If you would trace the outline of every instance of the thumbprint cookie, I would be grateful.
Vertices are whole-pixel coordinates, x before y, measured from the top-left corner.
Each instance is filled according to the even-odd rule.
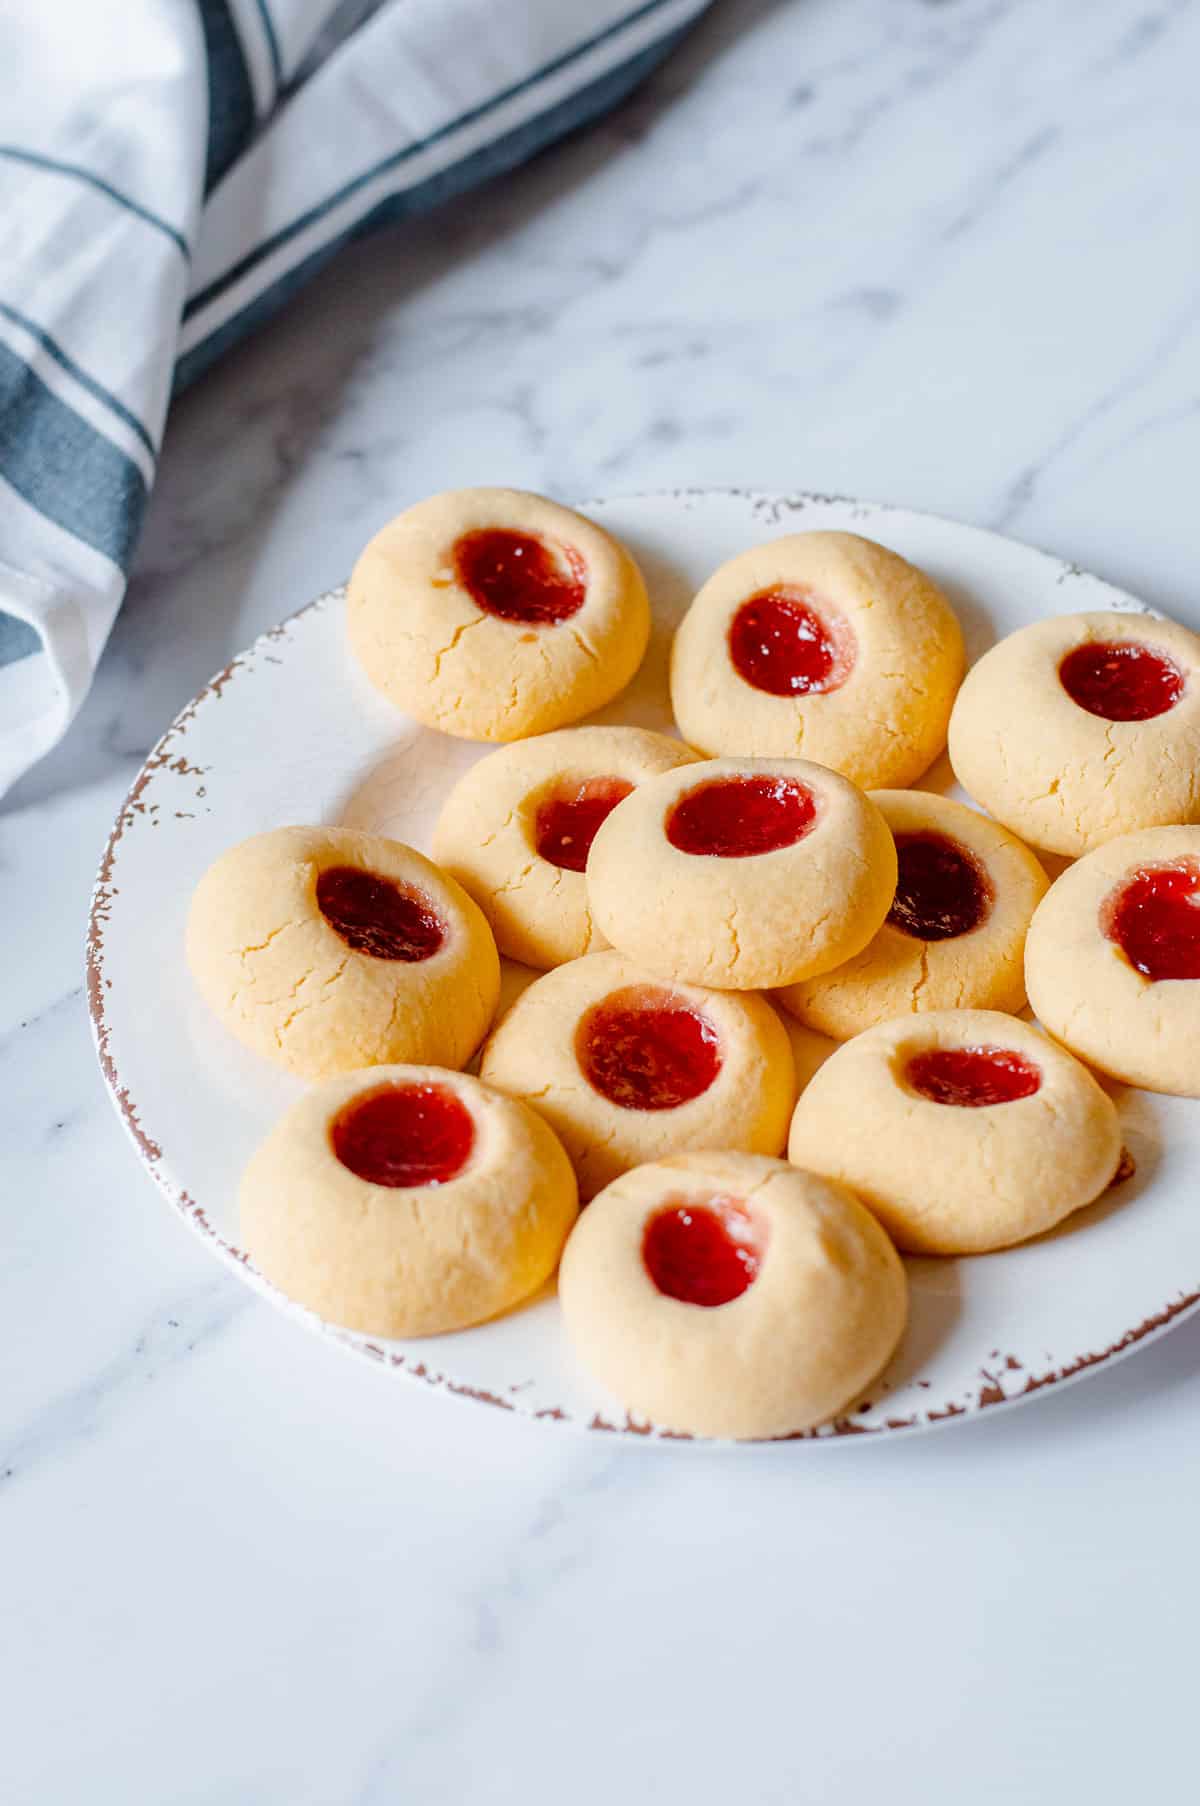
[[[639,728],[597,726],[562,730],[497,749],[474,765],[459,781],[443,806],[434,839],[434,857],[474,898],[488,918],[502,955],[538,968],[548,968],[579,957],[605,945],[592,920],[584,874],[594,835],[613,808],[643,780],[696,759],[680,741]]]
[[[882,813],[848,779],[809,761],[725,759],[686,765],[647,781],[616,806],[595,836],[586,872],[593,919],[611,944],[651,972],[720,988],[755,989],[791,984],[841,965],[869,943],[881,927],[894,897],[897,875],[896,849]]]
[[[1116,1107],[1085,1067],[1025,1021],[991,1010],[951,1010],[888,1021],[841,1045],[813,1076],[797,1103],[789,1141],[789,1156],[796,1165],[848,1184],[879,1219],[900,1249],[917,1254],[979,1254],[1012,1245],[1047,1230],[1096,1198],[1114,1178],[1122,1154]]]
[[[543,497],[512,489],[481,488],[442,493],[407,509],[374,537],[359,558],[348,587],[348,629],[351,648],[371,681],[399,708],[423,724],[466,739],[506,742],[558,728],[602,706],[624,689],[641,663],[649,639],[650,615],[645,583],[629,552],[593,521]]]
[[[1113,839],[1068,868],[1052,887],[1034,917],[1025,951],[1029,997],[1043,1025],[1065,1046],[1106,1074],[1153,1091],[1200,1097],[1200,826],[1179,825],[1147,830]]]
[[[837,1416],[885,1366],[900,1339],[907,1314],[907,1284],[901,1262],[881,1226],[845,1187],[767,1158],[717,1151],[687,1154],[634,1169],[616,1180],[588,1205],[571,1235],[562,1260],[559,1288],[566,1330],[584,1362],[631,1413],[676,1432],[741,1439],[780,1437],[803,1431]]]
[[[400,843],[354,830],[288,826],[252,837],[228,850],[204,874],[193,896],[186,929],[186,959],[200,994],[227,1029],[254,1051],[309,1080],[370,1065],[409,1061],[459,1067],[467,1062],[490,1025],[499,995],[499,961],[492,934],[479,908],[459,885],[418,852]]]
[[[1012,634],[990,649],[969,672],[955,704],[949,731],[949,753],[956,776],[977,803],[1035,847],[1073,858],[1127,831],[1200,820],[1200,637],[1179,625],[1138,613],[1094,612],[1043,620]]]
[[[887,548],[854,534],[821,531],[783,537],[748,550],[721,567],[698,592],[676,635],[670,664],[673,711],[685,740],[707,754],[811,759],[842,773],[865,788],[907,786],[923,773],[944,748],[950,709],[963,672],[964,654],[960,624],[942,592],[924,573]]]
[[[780,1001],[809,1027],[841,1041],[892,1016],[951,1008],[982,1008],[1018,1013],[1026,1003],[1023,963],[1025,938],[1033,912],[1049,885],[1037,858],[1014,836],[993,821],[952,800],[919,791],[878,791],[869,793],[893,833],[898,855],[898,885],[885,923],[867,947],[843,966],[780,992]]]
[[[768,1000],[657,979],[614,951],[596,953],[545,974],[522,993],[485,1045],[481,1076],[502,1091],[530,1102],[550,1123],[573,1159],[585,1199],[632,1165],[693,1147],[724,1147],[778,1155],[783,1149],[795,1094],[794,1064],[787,1032]]]
[[[454,1331],[494,1316],[528,1297],[552,1275],[577,1211],[576,1186],[568,1159],[545,1122],[529,1109],[466,1075],[434,1067],[396,1065],[340,1076],[309,1091],[283,1117],[246,1167],[240,1194],[241,1240],[256,1268],[285,1294],[332,1323],[380,1336],[422,1336]]]

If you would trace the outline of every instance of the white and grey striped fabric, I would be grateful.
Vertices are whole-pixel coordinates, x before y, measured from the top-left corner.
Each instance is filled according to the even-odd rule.
[[[421,211],[511,167],[621,98],[654,64],[710,0],[236,0],[123,0],[119,8],[84,0],[0,0],[0,66],[5,72],[0,164],[0,793],[60,738],[83,699],[119,605],[150,489],[170,395],[270,315],[348,239]]]

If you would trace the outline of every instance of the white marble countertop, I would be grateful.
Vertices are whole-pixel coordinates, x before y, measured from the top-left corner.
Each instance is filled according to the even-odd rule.
[[[80,984],[86,895],[109,822],[142,756],[179,705],[248,638],[345,574],[363,538],[400,505],[442,485],[503,480],[564,496],[720,482],[857,492],[996,525],[1088,566],[1166,608],[1196,594],[1200,439],[1199,6],[1185,1],[721,0],[690,42],[620,114],[495,189],[355,251],[177,408],[131,594],[82,720],[0,812],[0,1087],[5,1249],[0,1266],[0,1546],[3,1550],[3,1798],[17,1806],[352,1806],[610,1800],[971,1806],[1123,1802],[1178,1782],[1190,1767],[1200,1413],[1200,1318],[1088,1383],[1014,1412],[911,1441],[713,1453],[607,1445],[395,1384],[306,1335],[216,1267],[163,1206],[122,1137],[94,1065]]]

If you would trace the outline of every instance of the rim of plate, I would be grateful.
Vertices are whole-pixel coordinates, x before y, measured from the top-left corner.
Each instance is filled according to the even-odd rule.
[[[149,1130],[114,1058],[107,1014],[104,933],[115,891],[112,879],[121,840],[140,810],[141,795],[158,771],[186,758],[179,746],[200,709],[221,695],[257,649],[285,638],[298,619],[344,599],[345,582],[318,595],[257,636],[206,683],[178,713],[147,755],[118,811],[103,850],[91,896],[86,941],[86,995],[95,1051],[110,1098],[144,1168],[179,1216],[218,1260],[296,1321],[347,1351],[459,1397],[489,1404],[525,1418],[562,1424],[580,1433],[599,1432],[626,1442],[749,1450],[788,1444],[841,1444],[934,1430],[997,1409],[1018,1405],[1055,1386],[1061,1390],[1156,1339],[1200,1308],[1200,1288],[1182,1294],[1125,1332],[1105,1350],[1084,1353],[1059,1367],[1039,1372],[1024,1368],[1024,1385],[1008,1393],[1000,1382],[1006,1361],[997,1359],[995,1374],[981,1368],[976,1396],[965,1404],[958,1399],[869,1425],[847,1417],[784,1437],[740,1443],[664,1430],[626,1414],[624,1423],[610,1420],[597,1411],[588,1422],[553,1406],[527,1411],[519,1401],[463,1382],[320,1317],[288,1297],[257,1271],[247,1256],[212,1225],[205,1210],[167,1170],[162,1147]],[[870,517],[894,512],[935,521],[961,532],[1009,545],[1017,543],[1056,571],[1057,584],[1081,577],[1100,584],[1135,611],[1152,615],[1158,611],[1076,564],[1005,534],[923,509],[812,490],[775,491],[728,485],[700,485],[639,491],[572,504],[582,511],[618,503],[721,496],[740,498],[773,518],[811,506],[842,506]]]

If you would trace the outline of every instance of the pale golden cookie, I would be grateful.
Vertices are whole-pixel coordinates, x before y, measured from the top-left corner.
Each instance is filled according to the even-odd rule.
[[[798,1101],[789,1141],[789,1157],[796,1165],[848,1184],[876,1215],[901,1250],[924,1254],[979,1254],[1021,1242],[1048,1229],[1098,1196],[1114,1177],[1122,1149],[1115,1105],[1085,1068],[1023,1020],[988,1010],[950,1010],[885,1022],[841,1046],[816,1072]]]
[[[741,1439],[786,1436],[836,1416],[881,1371],[899,1342],[907,1315],[907,1285],[902,1265],[881,1227],[846,1189],[770,1159],[718,1151],[683,1155],[627,1172],[592,1201],[572,1233],[562,1260],[559,1286],[565,1326],[583,1361],[632,1414],[670,1430]]]
[[[1174,623],[1135,613],[1093,612],[1042,620],[999,641],[970,671],[959,693],[950,722],[949,753],[956,776],[977,802],[1033,846],[1073,858],[1118,835],[1138,828],[1195,821],[1200,815],[1200,636]],[[1157,709],[1146,718],[1129,718],[1130,709]]]
[[[1018,1013],[1026,1004],[1022,955],[1030,919],[1049,882],[1033,853],[998,824],[954,801],[920,791],[876,791],[869,794],[883,814],[897,844],[899,867],[898,889],[884,926],[863,951],[836,970],[781,991],[779,1000],[808,1026],[835,1039],[846,1039],[892,1016],[950,1008],[983,1008]]]
[[[881,928],[894,894],[898,866],[892,837],[879,810],[848,779],[809,761],[725,759],[689,765],[647,781],[614,809],[596,834],[586,872],[593,920],[611,943],[651,972],[727,989],[755,989],[787,985],[839,965],[859,952]]]
[[[1046,1029],[1077,1055],[1111,1076],[1153,1091],[1200,1097],[1200,826],[1178,825],[1146,830],[1113,839],[1086,856],[1059,877],[1034,916],[1025,950],[1029,998]]]
[[[709,1146],[778,1155],[784,1146],[796,1090],[789,1036],[767,1000],[656,979],[616,952],[595,953],[548,973],[523,992],[484,1047],[480,1076],[502,1091],[531,1103],[549,1122],[574,1162],[585,1200],[631,1166],[690,1148]]]
[[[499,960],[489,926],[471,897],[425,857],[401,843],[349,829],[289,826],[258,835],[231,848],[208,869],[195,890],[187,923],[186,960],[203,999],[232,1033],[256,1052],[310,1080],[375,1064],[412,1060],[456,1067],[466,1063],[489,1027],[499,994]]]
[[[620,692],[639,668],[649,638],[650,614],[644,580],[629,553],[592,520],[542,497],[517,490],[481,487],[437,495],[405,511],[377,534],[362,553],[350,581],[347,616],[350,644],[370,679],[395,705],[427,725],[470,740],[509,741],[557,728],[598,708]]]
[[[480,905],[491,924],[502,955],[544,969],[576,958],[605,944],[591,918],[584,870],[592,836],[609,810],[644,779],[694,760],[696,755],[679,741],[639,728],[598,726],[563,730],[502,748],[482,759],[461,778],[443,806],[434,839],[434,855]]]
[[[422,1336],[450,1332],[487,1319],[527,1298],[552,1275],[577,1210],[576,1186],[568,1159],[546,1124],[531,1110],[490,1090],[475,1078],[434,1067],[397,1065],[344,1075],[311,1090],[284,1115],[245,1169],[240,1192],[241,1243],[260,1272],[293,1299],[335,1324],[379,1336]]]
[[[929,577],[887,548],[852,533],[820,531],[787,536],[755,547],[723,565],[700,589],[675,637],[670,669],[674,715],[687,742],[710,754],[812,759],[842,773],[864,787],[909,785],[926,770],[945,746],[947,721],[965,663],[961,630],[949,603]]]

